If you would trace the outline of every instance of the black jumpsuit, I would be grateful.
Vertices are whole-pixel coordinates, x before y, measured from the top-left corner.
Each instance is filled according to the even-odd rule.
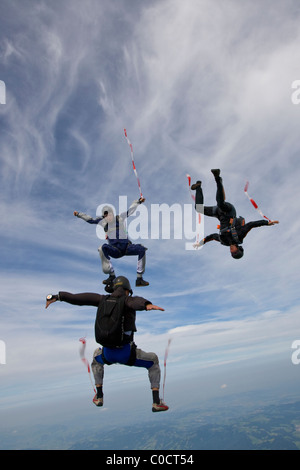
[[[231,224],[231,219],[236,218],[236,208],[230,203],[225,201],[225,194],[221,176],[216,179],[217,189],[216,198],[217,206],[204,206],[204,215],[217,218],[220,222],[220,232],[209,235],[204,239],[204,244],[212,240],[218,241],[227,246],[237,244],[236,240],[234,239],[230,230]],[[268,225],[268,220],[259,220],[247,223],[243,225],[237,223],[235,227],[239,242],[237,243],[243,243],[243,240],[248,233],[253,228]],[[202,188],[201,185],[196,188],[195,205],[196,211],[200,212],[200,205],[203,206],[204,200]]]

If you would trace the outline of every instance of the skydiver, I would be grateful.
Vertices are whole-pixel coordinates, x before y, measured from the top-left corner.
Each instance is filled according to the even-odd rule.
[[[241,217],[236,218],[236,208],[230,203],[225,201],[225,193],[221,176],[220,175],[220,169],[212,169],[211,171],[215,178],[217,186],[216,201],[218,205],[212,206],[204,206],[204,215],[211,217],[216,217],[220,222],[219,233],[214,233],[204,238],[201,242],[197,244],[198,247],[210,241],[214,240],[219,242],[224,245],[229,246],[231,255],[235,259],[240,259],[244,254],[244,250],[241,245],[245,237],[252,228],[268,225],[278,224],[278,221],[261,220],[249,222],[245,224],[245,220]],[[196,190],[195,201],[195,208],[197,212],[200,212],[200,205],[202,206],[204,202],[203,192],[202,190],[201,181],[198,181],[190,187],[192,190]]]
[[[136,296],[132,296],[132,290],[128,279],[123,276],[118,276],[113,283],[113,293],[109,296],[93,293],[87,293],[73,294],[61,291],[56,295],[48,295],[46,299],[46,309],[52,303],[58,301],[66,302],[73,305],[84,306],[93,306],[98,308],[97,315],[101,309],[102,302],[106,296],[110,298],[117,297],[124,297],[124,332],[122,345],[115,348],[109,347],[99,347],[94,351],[93,360],[91,366],[94,377],[97,392],[93,399],[93,403],[99,407],[103,406],[103,387],[104,365],[119,364],[138,367],[142,367],[147,369],[152,393],[153,404],[152,405],[152,412],[168,411],[168,406],[161,400],[159,394],[161,373],[158,356],[152,352],[147,353],[135,346],[134,339],[134,334],[136,331],[136,310],[140,311],[145,310],[157,310],[164,311],[164,309],[153,304],[149,301],[141,297]]]
[[[82,212],[74,211],[74,215],[82,219],[91,224],[100,224],[103,228],[106,234],[107,243],[105,243],[101,246],[99,246],[98,250],[102,264],[102,271],[110,276],[102,282],[108,287],[106,289],[109,293],[113,282],[116,277],[114,269],[110,260],[110,258],[120,258],[124,256],[138,256],[137,267],[137,272],[136,287],[149,285],[149,283],[143,279],[143,274],[145,270],[146,260],[146,253],[147,248],[140,244],[134,244],[129,240],[124,223],[126,218],[136,211],[137,206],[145,201],[145,198],[140,198],[132,203],[127,212],[114,216],[113,209],[109,206],[103,207],[101,217],[94,218]]]

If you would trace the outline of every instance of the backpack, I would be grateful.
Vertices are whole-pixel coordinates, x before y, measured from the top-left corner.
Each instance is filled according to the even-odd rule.
[[[114,297],[110,295],[106,295],[99,304],[96,317],[95,326],[95,336],[96,342],[106,347],[113,348],[123,344],[125,303],[125,296],[119,297]]]

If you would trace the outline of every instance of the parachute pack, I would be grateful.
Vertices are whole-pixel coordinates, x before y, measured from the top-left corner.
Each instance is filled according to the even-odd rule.
[[[95,341],[105,347],[113,348],[122,345],[124,333],[124,312],[125,296],[119,297],[113,297],[107,294],[98,307],[95,324]]]

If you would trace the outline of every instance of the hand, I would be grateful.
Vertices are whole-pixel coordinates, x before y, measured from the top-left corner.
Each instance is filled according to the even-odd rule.
[[[74,216],[78,216],[78,213],[80,212],[74,211],[73,214]]]
[[[164,309],[155,305],[151,304],[147,304],[146,309],[147,310],[157,310],[164,311]]]
[[[145,200],[145,198],[144,197],[140,197],[139,199],[139,203],[143,203]]]
[[[200,242],[198,241],[194,244],[193,245],[194,248],[197,249],[202,246],[204,245],[205,238],[200,241]]]
[[[272,225],[277,224],[280,222],[278,221],[269,221],[268,225]]]
[[[58,300],[54,298],[50,300],[46,300],[46,304],[45,308],[47,309],[50,304],[55,302]]]
[[[197,249],[201,247],[202,245],[203,247],[203,243],[201,242],[195,242],[197,243],[193,244],[193,248]]]

